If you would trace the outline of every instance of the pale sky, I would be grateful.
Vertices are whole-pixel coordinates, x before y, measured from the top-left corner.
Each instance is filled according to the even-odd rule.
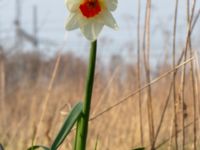
[[[43,40],[52,41],[56,43],[55,48],[62,47],[64,42],[69,50],[78,50],[79,54],[84,49],[88,47],[88,41],[81,35],[79,30],[72,32],[65,32],[64,25],[68,12],[64,4],[64,0],[22,0],[22,26],[27,32],[32,33],[32,9],[33,5],[37,5],[38,9],[38,14],[39,38]],[[136,30],[137,4],[138,0],[119,0],[119,4],[117,10],[113,14],[118,22],[119,28],[117,32],[105,27],[99,38],[100,41],[108,41],[108,45],[102,45],[100,44],[103,49],[105,48],[107,50],[102,51],[102,55],[106,54],[110,52],[118,53],[119,52],[126,53],[126,50],[136,48]],[[167,31],[171,32],[173,24],[173,16],[175,1],[173,0],[152,0],[153,11],[152,12],[152,35],[153,33],[152,42],[152,49],[160,50],[164,47],[164,43],[166,43],[163,32]],[[14,29],[13,22],[15,15],[15,0],[0,0],[0,39],[10,41],[11,38],[14,38]],[[186,12],[185,8],[186,0],[181,0],[179,8],[179,16],[178,25],[179,37],[184,37],[185,17]],[[142,23],[144,19],[145,4],[146,0],[141,0],[142,4]],[[200,22],[199,20],[196,30],[196,34],[200,34]],[[197,1],[197,9],[200,9],[200,1]],[[45,47],[51,47],[47,43]],[[8,42],[7,45],[11,45]],[[197,41],[198,44],[200,41]]]

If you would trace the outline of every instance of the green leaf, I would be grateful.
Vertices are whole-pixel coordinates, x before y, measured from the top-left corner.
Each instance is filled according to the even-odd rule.
[[[39,145],[34,145],[36,146],[33,146],[27,149],[28,150],[33,150],[41,148],[44,150],[51,150],[47,147]]]
[[[51,150],[56,150],[62,143],[66,137],[70,132],[72,128],[76,122],[79,118],[82,113],[82,106],[83,108],[82,102],[79,102],[79,103],[75,105],[69,114],[64,123],[58,134],[53,143],[51,147]]]
[[[81,122],[81,118],[80,117],[77,121],[76,129],[76,133],[75,137],[73,150],[76,150],[77,149],[77,145],[78,133],[80,129],[79,127]]]
[[[145,150],[145,147],[137,147],[139,148],[134,148],[130,150]]]

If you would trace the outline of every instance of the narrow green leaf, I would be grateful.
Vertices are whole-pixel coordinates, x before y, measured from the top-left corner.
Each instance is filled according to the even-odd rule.
[[[81,118],[78,119],[76,125],[77,123],[76,128],[76,133],[75,137],[73,150],[76,150],[77,149],[77,145],[78,133],[80,129],[80,127],[79,129],[80,125],[81,121],[80,122]]]
[[[36,146],[33,146],[27,149],[28,150],[35,150],[41,148],[44,150],[51,150],[47,147],[39,145],[34,145]]]
[[[130,150],[145,150],[145,147],[137,147],[139,148],[134,148]]]
[[[79,118],[82,112],[82,106],[83,108],[82,102],[79,102],[79,103],[75,105],[69,114],[64,123],[58,134],[53,143],[51,147],[51,150],[56,150],[62,143],[66,137],[70,132],[72,128],[76,122]]]

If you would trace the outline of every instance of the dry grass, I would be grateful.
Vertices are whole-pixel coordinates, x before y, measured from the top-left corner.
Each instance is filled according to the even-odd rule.
[[[200,138],[199,133],[200,125],[199,120],[200,110],[199,95],[200,73],[198,53],[198,49],[193,49],[191,35],[197,22],[200,12],[194,13],[195,1],[191,2],[187,1],[192,7],[191,12],[187,7],[187,16],[186,21],[188,24],[184,49],[179,49],[176,40],[178,12],[178,0],[176,2],[172,40],[172,50],[166,52],[166,58],[161,61],[158,66],[151,68],[150,60],[151,46],[151,0],[147,0],[145,23],[143,37],[140,36],[142,29],[141,21],[142,19],[140,14],[142,9],[138,9],[137,44],[137,63],[124,63],[123,58],[119,55],[113,56],[109,64],[105,65],[99,60],[97,63],[97,68],[95,78],[91,117],[88,140],[88,150],[93,149],[95,145],[96,139],[98,136],[98,150],[129,150],[134,147],[141,146],[141,144],[151,150],[159,149],[163,150],[177,148],[185,150],[196,149],[200,148]],[[57,133],[71,107],[83,97],[86,69],[87,62],[71,53],[62,54],[47,60],[42,59],[42,55],[36,53],[19,53],[8,56],[2,53],[0,64],[0,124],[0,141],[4,146],[6,150],[23,150],[30,146],[34,139],[35,143],[49,146]],[[72,132],[60,149],[72,149],[74,132]],[[141,51],[141,43],[143,43],[143,51]],[[168,61],[169,54],[173,55]],[[131,55],[128,59],[132,60]]]
[[[48,92],[48,85],[56,62],[56,58],[46,61],[41,60],[39,55],[22,54],[5,60],[6,86],[5,89],[5,107],[0,110],[0,121],[2,124],[0,130],[0,140],[5,146],[6,150],[19,149],[24,149],[31,145],[31,142],[35,133],[38,129],[38,122],[43,112],[43,106],[46,95]],[[61,57],[58,69],[51,92],[49,94],[49,99],[44,114],[38,134],[37,143],[49,145],[55,136],[64,119],[63,112],[67,113],[72,105],[78,101],[82,96],[83,91],[86,66],[84,61],[70,54],[66,54]],[[88,149],[92,149],[95,144],[96,137],[99,136],[99,149],[114,149],[123,150],[140,145],[140,133],[138,99],[137,93],[122,104],[91,121],[90,126]],[[116,65],[112,70],[104,73],[100,61],[97,68],[93,99],[92,112],[93,116],[118,102],[123,98],[137,90],[137,82],[136,77],[138,73],[135,65],[125,64],[119,61],[118,64],[111,62],[109,67]],[[152,85],[152,105],[154,110],[155,128],[157,129],[158,125],[170,87],[170,81],[172,81],[172,76],[169,74]],[[158,144],[166,139],[170,138],[170,128],[173,117],[173,102],[171,96],[159,135],[156,143]],[[147,104],[147,94],[141,91],[142,121],[142,125],[144,136],[144,145],[149,146],[148,134],[147,113],[146,102]],[[186,124],[193,122],[192,113],[192,102],[191,81],[187,80],[185,88],[186,88],[185,98],[187,101],[187,109]],[[192,126],[186,129],[186,146],[192,146]],[[154,74],[158,77],[168,70],[167,64],[158,68]],[[71,148],[72,135],[62,147]],[[177,80],[176,84],[177,89],[180,87],[181,81]],[[178,106],[180,111],[178,115],[181,120],[181,106]],[[160,71],[163,66],[167,69],[164,71]],[[179,72],[177,78],[180,78],[181,74]],[[20,71],[22,71],[18,77],[17,74]],[[23,65],[19,65],[21,60]],[[189,78],[189,72],[186,76]],[[31,71],[34,67],[35,71]],[[15,81],[13,76],[17,78]]]

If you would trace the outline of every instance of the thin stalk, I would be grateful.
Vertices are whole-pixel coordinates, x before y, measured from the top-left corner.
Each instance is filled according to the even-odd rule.
[[[172,118],[171,126],[170,126],[170,137],[169,138],[168,150],[171,150],[172,149],[172,141],[174,141],[172,140],[173,139],[173,129],[174,129],[174,116]],[[173,84],[172,84],[173,85]],[[173,87],[173,86],[172,87]]]
[[[39,121],[37,125],[35,136],[33,142],[33,146],[36,142],[37,144],[37,140],[39,136],[40,131],[42,127],[42,122],[44,119],[45,115],[47,111],[47,107],[49,100],[49,98],[51,94],[52,88],[53,90],[53,85],[55,81],[57,73],[60,63],[61,57],[60,53],[59,53],[56,59],[55,65],[52,73],[51,78],[48,85],[47,91],[45,97],[43,101],[42,108],[42,112],[39,118]]]
[[[118,106],[119,106],[129,100],[129,98],[133,97],[134,96],[145,89],[150,85],[152,85],[156,83],[167,76],[174,72],[177,72],[177,70],[191,61],[193,61],[194,58],[193,57],[182,63],[181,62],[183,58],[184,54],[184,50],[183,50],[179,59],[176,65],[175,70],[173,69],[165,73],[164,73],[150,82],[143,86],[141,88],[136,90],[127,96],[123,98],[116,103],[107,108],[105,108],[105,109],[94,116],[93,115],[90,119],[91,121],[95,120],[106,113],[112,110]],[[197,14],[194,19],[190,32],[190,34],[192,34],[196,26],[196,22],[198,21],[200,14],[200,8]],[[198,76],[199,72],[198,71],[197,77],[200,77]],[[198,66],[198,62],[196,61],[197,62],[197,66]],[[175,74],[176,76],[176,73]]]
[[[196,2],[196,0],[194,0],[192,6],[192,11],[190,16],[190,3],[191,2],[187,1],[187,32],[185,48],[184,60],[188,59],[187,58],[187,54],[189,46],[190,48],[191,42],[191,34],[193,29],[192,28],[192,23],[194,15],[195,8]],[[182,82],[181,85],[182,86],[181,91],[182,107],[182,130],[183,128],[182,135],[182,150],[186,149],[185,148],[185,128],[184,130],[185,122],[185,96],[184,98],[185,89],[186,71],[186,67],[184,64],[183,69],[182,79],[181,82]],[[194,130],[196,133],[196,125],[194,125],[195,127],[194,126]],[[194,84],[192,83],[193,84],[193,88],[194,88]],[[193,77],[192,78],[195,76],[193,74]],[[193,95],[194,94],[194,91],[193,91]],[[193,99],[193,103],[194,101],[195,100]],[[192,76],[193,73],[191,73]],[[194,96],[194,95],[193,96],[193,98],[195,97]],[[195,139],[195,138],[194,136],[194,141]],[[194,132],[194,134],[195,137],[195,134]],[[193,80],[192,82],[194,82]],[[196,109],[195,107],[194,109]],[[192,65],[191,66],[192,68]],[[195,149],[195,146],[194,147]]]
[[[178,140],[177,125],[177,108],[176,93],[176,74],[174,71],[173,76],[173,92],[174,108],[174,124],[175,140],[175,150],[179,149],[178,148]],[[173,68],[177,67],[176,66],[176,36],[177,22],[178,8],[179,0],[176,0],[175,9],[174,21],[173,34]]]
[[[171,136],[173,137],[170,137],[164,140],[154,148],[159,149],[169,141],[172,140],[170,139],[174,137],[174,135]],[[183,128],[187,129],[193,125],[195,123],[193,121],[191,122],[184,126],[186,127]],[[182,132],[182,129],[180,129],[179,131],[178,129],[178,134]],[[198,118],[197,117],[195,121],[198,121],[200,119]]]
[[[136,90],[127,96],[123,98],[120,100],[118,100],[118,102],[110,106],[102,111],[96,115],[90,118],[90,122],[91,121],[95,120],[106,113],[110,111],[118,106],[122,105],[124,103],[129,100],[129,99],[137,94],[139,93],[137,92],[141,92],[147,88],[151,85],[153,85],[162,79],[171,74],[175,71],[177,71],[179,68],[193,60],[193,58],[188,59],[186,62],[181,63],[177,63],[179,64],[174,68],[176,69],[172,69],[168,71],[165,73],[164,73],[150,82],[143,86],[139,89]]]
[[[141,69],[140,58],[140,26],[141,10],[141,4],[140,0],[138,0],[138,12],[137,27],[137,71],[138,75],[137,73],[138,81],[138,89],[142,88],[141,87],[141,71],[140,67]],[[142,124],[143,124],[142,119],[142,104],[141,93],[140,91],[138,95],[139,103],[139,115],[140,131],[141,145],[145,144],[144,143],[143,131]]]
[[[186,102],[185,99],[185,94],[186,88],[185,90],[186,78],[186,66],[184,65],[182,70],[181,83],[181,91],[180,95],[181,103],[181,110],[182,120],[181,124],[182,128],[182,150],[185,150],[185,127],[184,129],[185,123],[185,116],[187,108]],[[187,51],[185,51],[184,58],[185,61],[187,58]]]
[[[185,51],[184,60],[188,59],[187,58],[188,47],[190,50],[190,56],[192,56],[191,40],[191,31],[193,18],[195,9],[196,1],[197,0],[193,0],[191,16],[190,13],[190,3],[191,2],[187,1],[187,34],[186,40]],[[186,70],[186,65],[184,65],[183,68],[182,85],[181,97],[182,99],[182,130],[183,128],[182,137],[182,150],[185,150],[185,128],[184,130],[185,122],[185,99],[184,95],[185,91]],[[196,102],[195,100],[196,98],[194,82],[193,65],[193,63],[191,63],[190,66],[191,66],[190,70],[190,74],[192,79],[192,83],[193,101],[193,105],[195,105],[193,108],[195,112],[194,114],[195,118],[194,120],[196,119]],[[195,137],[196,131],[196,125],[195,122],[193,127],[194,133],[194,149],[196,149],[196,135]]]
[[[6,108],[5,99],[5,76],[6,78],[5,73],[5,57],[4,50],[0,48],[0,101],[1,107],[0,106],[1,110],[2,120],[3,118],[2,122],[2,126],[5,127],[6,123],[6,115],[5,110],[6,110],[5,106]]]
[[[80,123],[80,119],[79,118],[76,124],[76,131],[74,143],[73,148],[73,150],[77,150],[77,147],[78,135]]]
[[[199,8],[198,12],[195,17],[191,28],[191,31],[192,33],[193,29],[195,26],[199,18],[200,14],[200,10]]]
[[[193,129],[193,142],[194,140],[193,144],[194,150],[198,149],[197,148],[197,134],[196,117],[197,117],[196,106],[197,103],[195,102],[197,101],[196,94],[195,77],[194,70],[194,66],[193,62],[191,63],[190,64],[190,74],[192,82],[192,86],[193,102],[193,122],[194,120]],[[188,8],[187,10],[188,20],[187,18],[188,25],[191,31],[192,23],[192,21],[194,12],[196,3],[196,0],[193,0],[192,14],[191,19],[190,19],[190,12]],[[189,33],[188,37],[189,41],[188,46],[190,54],[190,57],[193,57],[192,45],[191,40],[191,36]],[[190,0],[187,0],[188,5],[190,4],[189,1]]]
[[[163,123],[164,118],[166,113],[167,107],[170,100],[171,95],[173,88],[174,83],[175,82],[171,81],[168,95],[167,96],[164,106],[163,111],[162,111],[160,120],[158,124],[157,131],[156,129],[154,143],[155,145],[161,128]],[[179,65],[181,62],[183,58],[184,53],[183,51],[179,59],[178,60],[177,64],[175,65]],[[173,133],[174,121],[174,116],[173,119],[173,125],[171,129],[172,133],[171,131],[171,135],[173,134],[172,131]],[[179,71],[178,70],[174,71],[175,76],[177,75],[177,71]],[[171,143],[173,141],[170,141],[170,144],[168,148],[170,149]]]
[[[185,150],[185,128],[184,130],[185,122],[186,107],[185,96],[185,90],[186,74],[186,67],[184,64],[183,68],[181,80],[181,107],[182,111],[181,109],[182,115],[182,150]],[[190,18],[190,2],[191,1],[187,0],[186,3],[187,8],[186,9],[187,23],[189,28]],[[188,37],[188,44],[186,44],[185,52],[184,56],[184,60],[186,60],[187,59],[188,47],[187,45],[190,43],[190,39],[189,38],[191,37]]]
[[[95,70],[96,57],[97,45],[97,41],[95,41],[91,43],[90,55],[89,62],[89,66],[87,74],[87,78],[85,92],[83,107],[83,113],[81,118],[80,119],[80,124],[78,125],[78,129],[76,145],[76,150],[84,150],[86,149],[86,145],[88,129],[88,125],[90,113],[91,100],[92,96],[93,86]]]
[[[194,52],[196,53],[193,53],[196,59],[195,63],[194,61],[195,65],[194,63],[195,71],[194,69],[195,73],[195,78],[196,76],[195,80],[196,79],[195,85],[196,93],[196,104],[197,102],[196,106],[197,108],[196,113],[198,114],[196,114],[199,119],[200,117],[200,109],[199,96],[200,98],[199,93],[199,89],[200,77],[200,73],[199,75],[200,71],[199,72],[200,69],[199,68],[200,64],[199,66],[197,51]],[[197,138],[198,140],[199,138],[200,137],[197,130],[196,133],[198,135]],[[198,126],[200,130],[200,123],[198,123]],[[197,143],[195,144],[199,144],[199,141],[197,141]]]
[[[185,49],[185,51],[184,49],[185,53],[184,57],[186,61],[187,52],[189,47],[190,47],[191,43],[191,36],[193,29],[194,26],[193,25],[195,25],[195,23],[192,24],[194,17],[195,8],[196,4],[196,0],[193,0],[191,15],[190,15],[189,11],[190,9],[188,5],[187,12],[187,23],[188,21],[187,33]],[[183,139],[182,141],[183,147],[182,149],[184,150],[185,149],[184,144],[185,146],[185,132],[184,125],[185,127],[184,118],[184,111],[183,113],[184,109],[184,91],[183,87],[184,88],[185,77],[184,73],[185,75],[185,68],[186,68],[184,64],[183,69],[183,73],[182,84],[183,88],[182,89],[182,112],[183,114],[182,119],[183,117],[182,125],[183,131],[182,133]],[[196,138],[195,134],[197,133],[194,133],[194,143],[196,143]],[[193,130],[194,128],[194,132],[196,132],[196,125],[195,123]],[[194,98],[195,97],[197,97],[193,95],[194,100],[193,98],[194,105],[196,103],[194,102],[196,98]],[[196,88],[195,87],[193,83],[192,83],[193,84],[193,88]],[[194,89],[193,89],[194,95],[195,93]],[[194,108],[195,110],[193,111],[196,111],[196,107]],[[188,4],[189,6],[189,2],[187,2]],[[196,145],[197,144],[195,144],[194,149]],[[198,20],[198,15],[197,18]],[[192,63],[191,66],[193,65]],[[193,76],[192,79],[194,76],[193,74]],[[194,82],[193,80],[192,82]],[[195,19],[196,21],[196,18]]]
[[[143,42],[143,50],[144,64],[146,75],[146,82],[149,83],[150,83],[151,79],[150,70],[149,54],[150,52],[150,28],[151,10],[151,0],[147,0],[146,6],[145,23],[144,33]],[[147,89],[147,95],[148,93],[147,102],[148,119],[149,133],[149,138],[151,145],[151,150],[154,150],[154,120],[153,116],[152,99],[152,92],[151,85],[149,85]]]
[[[181,81],[182,79],[181,83],[182,81],[181,87],[182,85],[181,97],[182,103],[181,107],[182,105],[182,112],[181,110],[182,114],[182,150],[186,149],[185,148],[185,128],[184,130],[185,123],[186,105],[184,95],[185,91],[185,87],[186,73],[186,67],[184,64],[183,68],[182,77]],[[190,19],[190,4],[189,0],[186,1],[187,5],[186,3],[187,9],[186,7],[187,11],[186,9],[187,16],[186,14],[187,18],[187,22],[189,25]],[[187,58],[187,48],[186,48],[184,56],[184,60],[188,59]]]
[[[196,88],[195,82],[196,84],[194,69],[194,64],[192,63],[190,63],[190,73],[192,82],[192,86],[193,102],[193,122],[194,120],[193,129],[193,136],[194,144],[193,142],[194,150],[198,149],[197,148],[197,127],[196,122],[197,112],[196,107],[197,103]],[[193,56],[192,46],[190,42],[189,51],[190,49],[190,57]]]

